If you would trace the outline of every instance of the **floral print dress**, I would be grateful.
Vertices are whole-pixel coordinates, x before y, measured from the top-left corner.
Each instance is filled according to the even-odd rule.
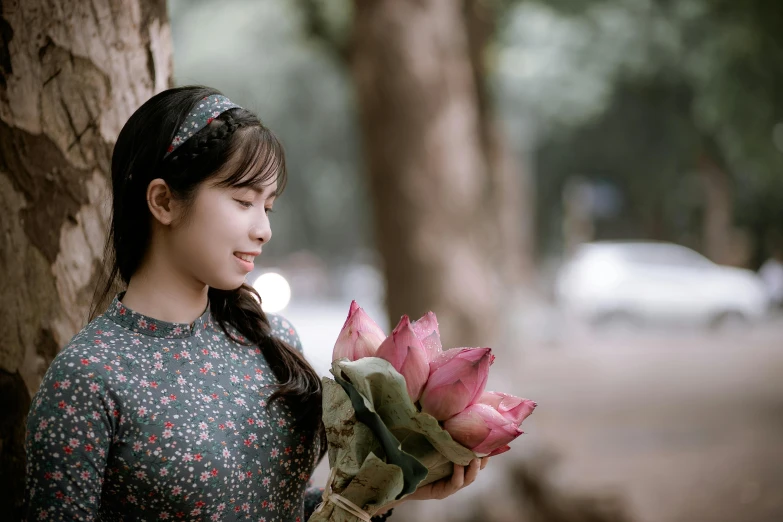
[[[55,358],[32,402],[27,428],[27,493],[29,520],[147,520],[249,520],[265,522],[308,520],[322,490],[308,487],[308,480],[322,453],[315,433],[296,430],[291,412],[281,400],[266,406],[276,380],[258,347],[242,345],[238,331],[230,329],[228,337],[207,311],[192,324],[167,323],[133,312],[121,303],[119,294],[106,312],[84,327]],[[282,317],[269,315],[274,334],[301,351],[301,343],[293,327]]]

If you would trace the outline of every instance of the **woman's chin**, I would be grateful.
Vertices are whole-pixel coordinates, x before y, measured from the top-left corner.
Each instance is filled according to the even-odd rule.
[[[231,291],[239,289],[246,281],[244,277],[231,277],[233,278],[228,278],[217,281],[213,281],[208,287],[224,291]]]

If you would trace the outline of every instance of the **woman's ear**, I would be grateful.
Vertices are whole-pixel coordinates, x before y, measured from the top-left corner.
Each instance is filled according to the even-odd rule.
[[[148,207],[153,217],[163,225],[169,225],[175,220],[175,208],[174,201],[171,190],[167,184],[163,179],[158,178],[151,181],[148,185],[146,195]]]

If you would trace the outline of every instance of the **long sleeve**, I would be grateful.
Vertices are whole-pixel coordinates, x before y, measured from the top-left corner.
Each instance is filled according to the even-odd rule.
[[[28,418],[26,439],[28,520],[74,520],[87,521],[96,519],[100,506],[102,485],[113,432],[114,416],[118,414],[115,404],[106,391],[104,377],[97,371],[95,362],[88,359],[78,359],[63,353],[54,360],[33,400]]]

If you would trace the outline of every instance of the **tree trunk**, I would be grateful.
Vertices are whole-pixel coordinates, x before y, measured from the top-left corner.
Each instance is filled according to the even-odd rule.
[[[18,512],[23,498],[24,476],[23,436],[30,395],[36,391],[42,376],[57,351],[85,324],[95,282],[100,275],[110,200],[108,190],[112,146],[127,117],[145,100],[171,83],[171,42],[165,0],[85,0],[61,1],[25,0],[0,3],[0,209],[0,228],[3,240],[0,244],[0,332],[0,393],[3,402],[0,417],[0,503]]]
[[[495,33],[500,8],[497,4],[480,0],[463,0],[469,53],[477,95],[482,148],[487,171],[488,196],[485,201],[485,235],[487,252],[497,269],[495,273],[504,290],[521,289],[532,284],[534,265],[533,209],[532,188],[530,178],[523,170],[515,152],[506,139],[505,133],[493,107],[488,80],[487,53]]]
[[[702,229],[702,249],[704,254],[717,263],[747,268],[751,266],[753,254],[752,240],[748,231],[737,228],[734,223],[735,185],[722,152],[713,139],[703,135],[701,152],[698,158],[698,170],[702,183],[704,199],[704,207]]]
[[[446,345],[491,345],[497,333],[497,309],[499,290],[492,282],[492,267],[485,248],[484,207],[489,194],[486,162],[482,146],[480,112],[461,3],[450,0],[356,0],[351,64],[358,95],[365,158],[375,215],[376,239],[385,266],[390,322],[395,325],[404,312],[415,317],[431,309],[437,313]]]
[[[730,175],[714,160],[705,153],[700,158],[699,169],[704,191],[703,246],[704,254],[717,263],[730,265],[737,263],[736,238],[733,215],[734,209],[733,183]]]

